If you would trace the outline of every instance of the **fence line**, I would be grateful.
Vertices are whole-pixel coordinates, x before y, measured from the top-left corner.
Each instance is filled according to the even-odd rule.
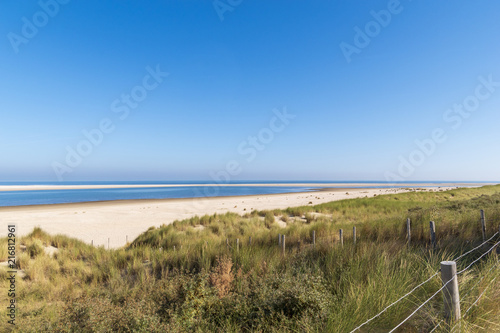
[[[404,299],[414,292],[416,290],[431,280],[440,273],[438,271],[426,280],[415,287],[409,292],[404,295],[397,300],[386,307],[376,315],[372,317],[351,331],[349,332],[352,333],[354,332],[378,317],[390,308]],[[453,261],[457,261],[476,250],[480,248],[500,233],[496,232],[493,236],[478,246],[454,259]],[[483,254],[464,269],[456,274],[457,276],[472,266],[476,262],[482,258],[485,255],[493,250],[500,242],[498,242],[490,248],[490,250]],[[445,287],[443,286],[438,292],[442,290]],[[410,318],[408,317],[405,321]],[[446,282],[445,286],[448,284]],[[421,308],[419,307],[417,310]]]
[[[477,281],[476,282],[473,286],[469,288],[468,292],[462,297],[465,298],[473,291],[475,287],[479,285],[480,282],[486,278],[486,276],[490,273],[493,268],[495,268],[497,264],[496,264],[491,268]]]
[[[451,282],[452,282],[457,275],[456,273],[450,280],[449,280],[439,289],[429,298],[425,301],[415,310],[407,317],[389,332],[390,333],[392,333],[409,319],[417,312],[426,304],[431,300],[440,292]]]
[[[385,308],[380,312],[351,331],[350,332],[350,333],[354,332],[378,317],[387,310],[411,294],[417,289],[419,288],[428,282],[433,278],[439,274],[439,271],[438,271],[426,280],[415,287],[409,292]]]
[[[499,243],[500,245],[500,241],[499,241],[490,248],[490,249],[475,260],[465,268],[458,272],[449,280],[437,291],[429,298],[425,301],[415,310],[407,317],[388,333],[392,333],[414,315],[419,310],[432,299],[441,291],[451,282],[459,275],[467,270],[474,264],[487,254],[493,250]]]
[[[465,268],[456,274],[457,275],[458,275],[462,273],[468,269],[474,264],[478,261],[483,257],[494,249],[495,249],[498,244],[500,244],[500,241],[499,241],[496,243],[487,251],[478,258],[475,260]]]
[[[463,257],[476,250],[480,248],[485,244],[495,237],[495,236],[499,234],[499,232],[496,232],[492,237],[485,241],[483,243],[469,251],[461,255],[455,259],[453,259],[453,261],[457,261],[461,259]]]
[[[465,311],[465,313],[466,315],[469,311],[480,299],[489,287],[496,279],[499,276],[496,276],[496,277],[492,279],[492,280],[478,297],[474,303]],[[496,266],[495,264],[494,268]]]

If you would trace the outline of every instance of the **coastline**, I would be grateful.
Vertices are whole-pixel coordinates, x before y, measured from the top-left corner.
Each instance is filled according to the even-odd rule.
[[[50,234],[61,234],[76,238],[90,244],[108,246],[108,240],[110,248],[117,248],[126,245],[126,240],[130,242],[150,227],[158,227],[169,224],[175,221],[208,214],[233,212],[239,214],[249,213],[254,210],[284,209],[290,207],[312,205],[346,199],[407,192],[408,188],[319,188],[314,191],[276,194],[194,198],[184,199],[147,199],[74,203],[28,206],[0,207],[0,219],[7,224],[16,224],[18,231],[18,236],[26,235],[38,226]],[[442,187],[436,186],[423,189],[427,191],[435,191],[453,189],[458,186],[452,186]]]
[[[223,184],[109,184],[105,185],[101,184],[75,185],[0,185],[0,192],[21,191],[56,190],[98,189],[114,189],[137,188],[160,188],[183,187],[297,187],[320,188],[365,188],[384,187],[388,188],[403,187],[449,187],[453,186],[464,187],[469,187],[491,185],[496,183],[487,183],[473,182],[469,183],[459,182],[445,182],[405,183],[374,182],[370,183],[363,182],[355,183],[329,183],[273,183]]]

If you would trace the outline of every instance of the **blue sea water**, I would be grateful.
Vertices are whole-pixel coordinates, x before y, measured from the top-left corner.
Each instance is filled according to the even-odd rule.
[[[0,206],[11,206],[34,205],[101,201],[143,199],[189,198],[202,197],[271,194],[280,193],[303,192],[311,190],[311,188],[297,187],[242,186],[230,187],[219,186],[215,187],[195,186],[193,187],[144,188],[92,189],[45,190],[25,191],[0,192]]]
[[[214,187],[204,186],[198,186],[186,187],[178,186],[162,188],[122,188],[88,189],[43,190],[21,191],[0,191],[0,206],[13,206],[36,205],[101,201],[144,199],[189,198],[202,197],[249,195],[256,195],[313,191],[315,187],[292,186],[295,184],[305,183],[310,184],[318,183],[345,184],[345,188],[356,187],[349,184],[360,183],[355,181],[348,182],[344,181],[339,182],[325,181],[275,181],[269,182],[256,181],[252,182],[246,181],[244,182],[232,182],[232,184],[291,184],[291,186],[218,186]],[[198,181],[192,182],[183,181],[175,182],[142,181],[134,182],[129,181],[119,182],[63,182],[0,182],[1,185],[100,185],[169,184],[175,185],[186,184],[210,184],[210,182],[202,182]],[[381,182],[362,182],[366,184],[373,184],[373,186],[363,186],[375,188],[390,187],[392,186],[380,186]],[[397,187],[405,187],[404,182]],[[410,182],[414,184],[419,182]]]

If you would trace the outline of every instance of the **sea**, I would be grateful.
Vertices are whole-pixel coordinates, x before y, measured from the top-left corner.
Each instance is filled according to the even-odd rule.
[[[351,188],[360,187],[355,185],[360,183],[367,184],[364,188],[414,187],[414,184],[422,183],[428,186],[435,184],[454,184],[458,182],[418,182],[398,183],[398,186],[384,186],[381,181],[304,181],[253,181],[231,182],[232,187],[225,184],[217,186],[205,186],[213,183],[201,181],[172,181],[168,182],[160,181],[125,181],[121,182],[117,181],[109,182],[100,181],[86,182],[0,182],[0,185],[163,185],[180,185],[171,187],[159,188],[142,187],[128,188],[82,189],[47,190],[9,191],[0,191],[0,207],[15,206],[39,205],[86,202],[124,200],[152,199],[189,198],[248,195],[256,195],[288,193],[314,191],[326,184],[338,185],[342,183],[342,188]],[[287,184],[287,186],[257,186],[260,184]],[[183,187],[182,184],[196,184],[200,186]],[[308,184],[312,186],[303,187],[298,184]],[[253,186],[244,186],[247,184],[257,184]]]

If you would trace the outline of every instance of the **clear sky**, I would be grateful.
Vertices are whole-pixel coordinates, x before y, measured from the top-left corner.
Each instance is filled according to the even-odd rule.
[[[39,1],[1,1],[0,10],[0,181],[113,180],[318,180],[500,180],[500,3],[490,1],[302,1],[280,0],[267,1],[231,0],[203,1],[95,1],[43,0]]]

